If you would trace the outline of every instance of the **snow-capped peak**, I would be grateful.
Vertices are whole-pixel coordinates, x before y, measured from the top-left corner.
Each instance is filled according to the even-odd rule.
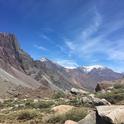
[[[94,65],[90,66],[83,66],[84,73],[85,72],[89,72],[93,70],[94,69],[101,69],[101,70],[105,69],[105,67],[100,65]]]
[[[48,59],[44,57],[40,59],[41,62],[45,62],[49,60]]]

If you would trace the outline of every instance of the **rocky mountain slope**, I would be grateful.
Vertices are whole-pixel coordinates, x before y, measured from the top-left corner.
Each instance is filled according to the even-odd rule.
[[[33,89],[36,89],[40,87],[41,89],[45,87],[48,89],[53,90],[64,90],[69,89],[73,87],[75,87],[77,86],[69,82],[68,78],[64,77],[63,73],[64,69],[64,68],[56,64],[55,64],[49,60],[47,60],[44,62],[41,60],[35,61],[26,53],[21,49],[15,36],[15,35],[7,33],[0,33],[0,67],[2,71],[1,70],[0,74],[5,76],[2,77],[6,79],[7,78],[9,74],[9,82],[12,82],[13,85],[9,84],[8,82],[4,81],[4,83],[0,83],[0,87],[4,87],[2,88],[7,90],[11,88],[9,86],[13,87],[13,88],[18,86],[19,85],[20,85],[25,88],[25,87]],[[1,84],[6,84],[6,88],[5,86]]]
[[[14,34],[6,33],[0,33],[0,69],[1,67],[0,75],[3,75],[2,80],[0,83],[0,87],[4,87],[2,88],[7,90],[4,91],[8,91],[9,88],[10,90],[10,84],[12,84],[11,87],[16,87],[20,85],[25,88],[37,89],[38,88],[43,89],[45,88],[49,90],[69,90],[74,87],[77,88],[83,88],[94,89],[97,83],[101,81],[108,80],[113,80],[122,78],[123,75],[115,72],[110,69],[102,67],[95,67],[97,66],[91,67],[81,67],[74,69],[67,69],[53,62],[46,58],[42,58],[41,60],[37,60],[35,61],[25,52],[21,49],[18,43],[18,41]],[[7,83],[6,79],[6,77],[8,81],[9,80]]]

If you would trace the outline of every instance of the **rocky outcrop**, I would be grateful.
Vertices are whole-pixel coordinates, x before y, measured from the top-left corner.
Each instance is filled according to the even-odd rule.
[[[11,65],[19,70],[23,71],[21,67],[21,65],[18,60],[19,60],[19,49],[20,51],[19,46],[16,38],[13,34],[5,33],[0,33],[0,67],[8,71],[9,65]]]
[[[117,105],[113,105],[111,106],[102,106],[96,107],[97,113],[97,122],[98,120],[100,124],[123,124],[124,122],[124,106],[119,105],[115,106]]]
[[[106,92],[109,90],[112,90],[113,88],[113,84],[109,83],[98,83],[95,89],[96,92],[103,92],[101,91]]]
[[[89,93],[88,91],[81,89],[72,88],[70,91],[72,94],[77,95],[85,95]]]
[[[26,53],[21,49],[18,43],[18,41],[15,35],[14,34],[6,33],[0,33],[0,67],[9,72],[11,72],[11,66],[15,68],[20,71],[24,72],[28,72],[26,71],[33,67],[34,63],[32,58]]]

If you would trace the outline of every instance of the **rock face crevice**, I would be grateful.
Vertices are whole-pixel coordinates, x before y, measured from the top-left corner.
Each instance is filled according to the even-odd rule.
[[[96,124],[113,124],[112,120],[108,117],[107,116],[103,116],[101,117],[96,109]]]

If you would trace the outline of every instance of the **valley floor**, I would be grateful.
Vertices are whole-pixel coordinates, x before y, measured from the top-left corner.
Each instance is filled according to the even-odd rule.
[[[100,123],[94,122],[98,119],[95,119],[95,115],[91,117],[90,113],[92,112],[96,112],[96,108],[98,113],[98,114],[103,112],[106,116],[111,118],[116,117],[116,113],[114,116],[110,115],[106,114],[108,111],[107,110],[111,110],[109,113],[118,112],[119,118],[117,115],[117,119],[118,118],[123,120],[118,120],[123,122],[124,120],[122,117],[124,113],[124,87],[122,86],[116,86],[110,91],[112,92],[100,93],[102,92],[97,93],[79,94],[80,95],[65,94],[61,92],[58,92],[54,94],[51,98],[37,99],[28,99],[30,98],[24,99],[15,98],[7,99],[0,99],[0,124],[65,124],[73,124],[69,122],[65,123],[67,120],[71,120],[76,122],[74,124],[90,124],[91,124],[90,120],[94,119],[92,124],[101,124],[101,121]],[[104,111],[104,109],[104,105],[107,109],[106,111]],[[95,106],[100,106],[100,109],[99,107]],[[88,122],[84,121],[89,121],[89,123]],[[87,117],[86,118],[86,119],[83,118]],[[100,114],[99,117],[101,116]],[[103,123],[106,124],[108,123]]]

